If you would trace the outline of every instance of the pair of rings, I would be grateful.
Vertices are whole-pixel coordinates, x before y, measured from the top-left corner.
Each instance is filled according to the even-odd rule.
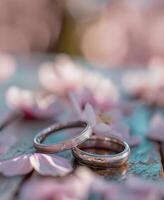
[[[112,167],[117,167],[122,165],[126,163],[128,159],[130,153],[130,149],[127,143],[119,139],[111,137],[99,136],[92,136],[92,129],[89,123],[85,121],[77,121],[59,124],[61,123],[54,124],[49,127],[38,133],[34,139],[34,146],[38,151],[46,153],[55,153],[71,149],[74,156],[80,163],[87,165],[91,167],[105,168]],[[57,143],[58,144],[44,144],[43,142],[46,138],[48,136],[60,130],[66,129],[70,129],[68,128],[80,128],[84,129],[79,133],[79,135],[65,141]],[[108,154],[104,154],[94,153],[87,150],[89,149],[103,149],[107,151],[113,152],[113,154],[109,153]]]

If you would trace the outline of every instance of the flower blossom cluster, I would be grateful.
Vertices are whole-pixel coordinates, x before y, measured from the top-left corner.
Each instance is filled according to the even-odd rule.
[[[151,61],[148,69],[138,69],[135,71],[129,71],[124,74],[122,80],[124,87],[130,96],[135,97],[141,99],[146,103],[152,105],[164,106],[164,63],[162,59],[158,58],[155,58],[151,60]]]
[[[44,92],[34,92],[30,90],[24,89],[18,88],[20,87],[11,86],[8,90],[6,94],[6,99],[8,104],[11,109],[16,111],[18,112],[22,112],[26,118],[35,119],[43,119],[54,118],[62,112],[63,108],[63,106],[61,102],[55,95],[46,93]]]

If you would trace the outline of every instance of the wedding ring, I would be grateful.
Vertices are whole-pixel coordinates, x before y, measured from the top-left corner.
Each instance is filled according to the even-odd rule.
[[[34,146],[38,151],[46,153],[54,153],[66,150],[71,149],[76,146],[88,139],[92,133],[92,129],[89,123],[85,121],[76,121],[76,122],[58,123],[54,124],[40,132],[41,133],[38,133],[34,139]],[[43,142],[47,136],[52,135],[50,134],[55,133],[60,130],[66,129],[70,129],[71,128],[83,128],[83,129],[79,134],[79,135],[65,141],[54,144],[43,144]]]
[[[75,158],[81,163],[87,165],[91,167],[102,168],[114,167],[118,167],[125,164],[128,160],[129,154],[130,154],[130,150],[129,145],[125,142],[119,139],[111,137],[97,136],[91,136],[88,140],[72,149],[72,152]],[[93,149],[97,151],[101,149],[102,151],[102,149],[107,152],[108,150],[108,153],[104,154],[96,153],[92,153]],[[91,150],[92,148],[92,152],[87,151],[90,149]],[[109,151],[111,152],[113,153],[109,153]]]

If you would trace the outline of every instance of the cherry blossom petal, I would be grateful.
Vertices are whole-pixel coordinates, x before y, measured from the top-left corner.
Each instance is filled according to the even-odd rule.
[[[130,138],[126,141],[129,145],[135,147],[133,146],[137,146],[141,143],[142,139],[140,136],[130,136]]]
[[[141,141],[141,140],[140,136],[134,136],[130,135],[130,130],[127,124],[118,122],[117,123],[113,123],[111,126],[112,129],[115,134],[119,134],[119,132],[122,136],[122,139],[126,141],[130,146],[137,146]]]
[[[164,61],[160,58],[154,57],[150,62],[148,69],[142,70],[144,69],[136,70],[132,70],[127,72],[123,77],[122,82],[124,87],[128,94],[134,97],[142,100],[146,103],[152,105],[164,106],[164,99],[163,95],[164,81],[163,83],[164,75]],[[140,81],[138,81],[138,77],[140,77]]]
[[[19,112],[23,112],[26,118],[34,119],[32,118],[41,119],[47,119],[55,116],[59,114],[63,111],[63,104],[57,99],[55,95],[47,94],[43,92],[35,92],[28,90],[23,89],[13,86],[9,88],[6,94],[7,103],[11,109],[18,110]]]
[[[156,182],[143,180],[138,178],[139,177],[134,176],[130,176],[127,180],[126,182],[126,186],[128,190],[132,192],[133,194],[134,195],[138,193],[138,197],[140,196],[147,199],[162,199],[163,196],[164,198],[164,194],[163,187],[164,185]]]
[[[33,177],[35,178],[32,178],[24,184],[23,185],[22,189],[20,191],[19,198],[17,199],[22,200],[29,200],[30,197],[30,200],[44,200],[53,199],[54,195],[57,191],[56,189],[55,191],[55,182],[51,179],[48,178],[43,180],[44,179]]]
[[[79,97],[79,102],[83,102],[83,104],[89,103],[97,110],[103,111],[103,112],[108,110],[114,106],[118,104],[119,100],[119,93],[118,88],[114,85],[113,81],[101,74],[95,71],[92,73],[89,71],[84,72],[86,73],[84,81],[83,87],[77,91],[77,93]]]
[[[54,63],[48,64],[42,66],[39,72],[40,80],[44,87],[52,92],[56,93],[60,95],[65,96],[71,91],[76,92],[81,107],[83,104],[90,103],[95,109],[105,110],[110,107],[118,103],[119,99],[119,93],[117,88],[114,84],[113,81],[96,71],[92,71],[85,69],[81,67],[76,63],[69,57],[64,55],[60,55],[56,57],[56,58]],[[58,85],[55,88],[54,85]]]
[[[93,183],[94,183],[95,179],[95,174],[92,173],[89,169],[82,167],[81,167],[76,170],[74,174],[70,174],[69,176],[65,177],[61,180],[56,180],[51,178],[47,178],[33,177],[28,181],[24,184],[20,192],[20,196],[19,196],[18,200],[28,200],[29,198],[29,194],[33,194],[30,196],[30,200],[46,200],[51,199],[72,200],[79,200],[88,199],[90,188]]]
[[[70,171],[71,173],[72,168],[69,162],[65,159],[61,157],[57,156],[49,155],[38,153],[34,153],[30,158],[30,160],[31,164],[36,171],[40,174],[46,176],[46,175],[55,176],[61,175],[62,176],[68,174]]]
[[[121,134],[123,139],[126,140],[128,140],[130,136],[129,134],[130,130],[127,124],[119,122],[115,123],[113,123],[111,124],[111,128],[114,132],[119,133]]]
[[[89,194],[92,186],[94,184],[97,177],[92,171],[85,167],[81,167],[77,168],[74,174],[74,176],[68,177],[66,181],[65,182],[65,187],[69,188],[67,194],[69,191],[70,197],[75,200],[79,199],[80,200],[87,199],[89,198]]]
[[[90,123],[92,127],[96,125],[96,115],[92,106],[91,105],[87,103],[84,109],[83,114],[83,119],[87,120],[89,123],[90,121]]]
[[[147,135],[150,139],[162,142],[164,142],[164,134],[163,129],[164,131],[164,120],[161,115],[157,114],[158,115],[155,115],[152,119],[150,123],[150,129],[148,135]]]
[[[91,104],[96,110],[96,107],[98,107],[96,100],[94,96],[93,90],[92,92],[88,87],[85,86],[80,92],[77,92],[78,100],[80,104],[81,107],[84,107],[86,103],[87,103]]]
[[[27,154],[29,155],[23,155],[13,158],[6,160],[4,160],[0,161],[0,172],[5,175],[8,176],[24,175],[32,171],[33,168],[32,167],[30,161],[31,154]]]
[[[131,136],[129,133],[129,128],[126,124],[120,123],[114,123],[110,125],[108,125],[103,123],[99,123],[95,126],[94,127],[93,132],[97,135],[102,135],[108,137],[115,137],[122,140],[126,141],[130,146],[136,146],[140,144],[141,140],[142,139],[138,136]]]
[[[69,94],[69,98],[72,104],[72,107],[75,115],[76,113],[77,117],[82,118],[83,117],[82,114],[81,108],[79,104],[76,96],[75,93],[71,92]]]
[[[157,182],[147,181],[139,178],[137,177],[131,176],[127,178],[127,180],[123,183],[118,183],[102,181],[101,182],[99,181],[94,185],[93,186],[93,191],[100,193],[104,200],[112,199],[113,200],[135,200],[142,199],[140,200],[149,199],[153,200],[156,199],[162,199],[162,198],[164,195],[163,188],[163,184]]]
[[[113,130],[111,127],[111,126],[108,125],[103,123],[101,123],[97,124],[94,128],[93,131],[96,135],[100,135],[108,137],[110,136],[115,137],[122,139],[122,137],[121,133],[114,131]]]
[[[96,115],[93,108],[90,104],[87,103],[85,106],[84,110],[82,112],[82,110],[78,101],[76,97],[75,93],[71,92],[73,93],[69,93],[69,97],[71,101],[75,115],[80,119],[85,120],[87,120],[93,127],[96,123]]]
[[[82,80],[84,76],[83,74],[84,70],[82,68],[78,67],[70,57],[65,54],[61,54],[57,56],[56,56],[54,62],[44,63],[40,68],[39,73],[39,77],[40,81],[44,88],[48,90],[49,91],[56,93],[60,95],[64,95],[68,92],[76,89],[79,88],[83,81]]]

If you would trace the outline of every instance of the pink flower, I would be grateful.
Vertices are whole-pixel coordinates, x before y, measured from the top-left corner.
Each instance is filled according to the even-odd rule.
[[[74,93],[70,93],[70,99],[72,103],[73,107],[73,111],[75,116],[80,119],[88,121],[91,124],[93,131],[94,134],[117,137],[126,141],[132,146],[137,145],[140,143],[140,137],[130,136],[130,132],[129,127],[125,124],[118,122],[112,122],[112,119],[110,124],[106,124],[103,122],[98,120],[96,116],[96,114],[93,108],[90,104],[86,104],[83,110],[81,108],[78,102]]]
[[[87,199],[90,191],[91,186],[94,182],[96,176],[88,169],[83,167],[81,167],[76,170],[74,174],[70,175],[62,180],[57,181],[53,179],[49,178],[44,178],[36,177],[32,178],[27,182],[24,184],[20,192],[19,198],[17,199],[22,200],[27,200],[29,199],[29,195],[32,194],[30,197],[31,200],[47,200],[51,199],[58,200],[58,199],[63,200],[83,200]]]
[[[129,51],[128,37],[127,30],[127,24],[122,20],[123,21],[117,20],[115,20],[111,18],[109,20],[109,10],[105,10],[105,12],[100,15],[97,21],[94,20],[94,23],[90,24],[90,26],[86,27],[82,34],[81,49],[85,57],[90,63],[97,64],[100,66],[105,67],[117,66],[122,64],[126,62]],[[123,16],[122,15],[121,19],[125,17]],[[119,16],[117,16],[117,19],[119,19]],[[112,15],[112,10],[111,13]]]
[[[40,80],[44,88],[50,91],[64,96],[71,91],[76,92],[82,105],[84,103],[87,101],[93,104],[93,106],[103,110],[114,105],[118,103],[119,97],[119,93],[117,88],[112,81],[108,78],[106,78],[101,74],[95,71],[90,71],[83,68],[74,63],[69,57],[63,55],[59,55],[56,59],[54,63],[44,64],[40,69],[39,74]]]
[[[142,100],[148,104],[155,104],[160,106],[164,106],[164,81],[163,83],[164,75],[164,63],[162,59],[160,58],[156,58],[156,57],[151,60],[151,61],[148,69],[133,70],[127,72],[123,77],[122,82],[126,91],[127,91],[130,96],[136,97]]]
[[[56,196],[60,197],[60,194],[58,193],[61,193],[60,185],[59,184],[55,184],[54,180],[50,179],[51,178],[42,179],[39,177],[35,177],[33,178],[32,178],[25,183],[22,188],[19,195],[18,200],[28,200],[30,197],[30,200],[44,200],[55,199],[54,196],[56,192]],[[63,200],[62,198],[59,199]],[[64,194],[63,195],[64,197]]]
[[[77,88],[82,84],[82,80],[84,76],[84,70],[74,63],[69,56],[63,54],[56,57],[54,62],[44,63],[40,68],[39,73],[39,77],[40,81],[44,88],[48,90],[49,91],[56,93],[60,95],[65,95],[68,91],[73,90]]]
[[[163,133],[164,127],[164,120],[161,115],[157,114],[155,114],[150,123],[150,129],[148,135],[147,134],[148,138],[149,138],[153,140],[159,141],[160,142],[164,142],[164,131]]]
[[[51,178],[33,177],[31,179],[24,183],[22,187],[18,196],[18,200],[28,200],[30,197],[30,200],[47,200],[51,199],[58,200],[58,199],[63,200],[84,200],[88,199],[90,193],[96,193],[100,197],[105,200],[135,200],[140,199],[142,200],[146,199],[155,200],[153,199],[159,200],[164,197],[163,184],[157,182],[147,181],[132,176],[128,177],[124,183],[108,182],[102,179],[94,174],[88,169],[84,167],[81,167],[76,169],[74,173],[62,179],[56,180]]]
[[[96,77],[93,84],[88,83],[86,84],[87,86],[76,91],[75,92],[78,98],[79,104],[80,102],[81,107],[85,106],[86,103],[90,103],[94,108],[95,109],[101,111],[107,111],[111,110],[116,107],[119,103],[119,95],[117,89],[113,86],[115,85],[111,84],[110,80],[106,82],[104,79],[104,83],[102,80],[98,80]],[[98,83],[99,81],[99,85]]]
[[[11,159],[5,160],[0,161],[0,171],[3,175],[10,176],[22,175],[30,173],[33,169],[37,171],[40,174],[44,176],[58,176],[58,175],[62,176],[68,173],[72,170],[72,168],[68,161],[65,159],[61,157],[52,155],[48,155],[39,153],[34,153],[32,154],[22,155]]]
[[[7,79],[14,73],[15,69],[15,62],[13,57],[6,54],[1,54],[0,57],[0,83],[6,80]]]
[[[54,95],[47,94],[45,93],[33,92],[29,90],[24,90],[17,87],[12,86],[7,92],[6,95],[7,102],[10,107],[15,110],[18,111],[22,112],[25,116],[27,118],[41,119],[45,119],[55,117],[62,112],[63,108],[63,104],[62,106],[61,103]]]

